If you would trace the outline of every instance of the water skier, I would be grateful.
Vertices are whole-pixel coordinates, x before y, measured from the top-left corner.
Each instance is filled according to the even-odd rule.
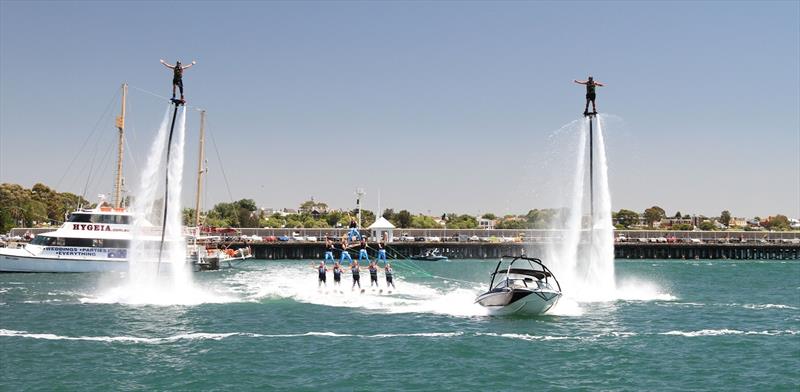
[[[333,261],[335,260],[333,254],[334,254],[335,246],[330,238],[326,238],[324,261],[329,261],[327,260]]]
[[[376,262],[370,262],[368,269],[370,274],[370,287],[374,285],[379,287],[377,274],[378,272],[378,268]]]
[[[362,238],[360,233],[357,228],[357,224],[355,219],[351,217],[351,220],[349,225],[349,229],[348,236],[351,241],[355,239],[360,239]]]
[[[318,287],[322,286],[324,284],[327,288],[326,278],[326,274],[328,270],[326,266],[325,265],[324,261],[323,261],[316,267],[311,266],[318,271]]]
[[[370,261],[369,258],[367,250],[368,246],[366,241],[367,240],[362,237],[359,247],[359,253],[358,260],[361,261],[365,259],[368,263]]]
[[[396,289],[396,288],[393,282],[393,270],[390,263],[386,263],[385,270],[387,288],[390,286]]]
[[[340,263],[344,264],[343,263],[346,258],[349,262],[353,262],[353,260],[348,252],[349,246],[346,238],[342,238],[340,244],[341,253],[340,258]]]
[[[592,102],[593,112],[595,115],[597,112],[595,102],[596,95],[595,90],[596,85],[603,88],[604,84],[599,82],[594,81],[592,76],[588,76],[588,80],[582,81],[574,80],[575,83],[586,85],[586,104],[585,109],[583,115],[588,115],[589,114],[588,110],[589,102]]]
[[[333,270],[334,286],[336,288],[340,288],[341,286],[341,278],[342,268],[338,261],[334,264]]]
[[[360,268],[358,264],[358,261],[354,261],[350,266],[350,267],[352,274],[353,284],[351,288],[351,290],[355,288],[356,285],[358,285],[359,289],[361,288],[360,283]]]
[[[385,232],[378,244],[378,250],[377,261],[383,260],[385,262],[387,261],[386,252],[386,237]]]
[[[159,61],[165,66],[173,70],[173,78],[172,95],[172,99],[175,99],[176,90],[176,86],[179,88],[181,96],[180,100],[184,102],[184,90],[182,80],[182,75],[184,70],[196,64],[196,61],[193,61],[188,65],[183,66],[180,61],[177,61],[175,65],[171,65],[167,63],[162,59]]]

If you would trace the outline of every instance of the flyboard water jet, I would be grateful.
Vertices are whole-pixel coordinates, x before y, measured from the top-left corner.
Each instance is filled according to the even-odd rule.
[[[157,274],[160,270],[160,266],[162,258],[166,229],[168,211],[169,189],[170,154],[175,124],[179,107],[185,104],[185,99],[180,99],[172,98],[171,101],[174,106],[173,114],[169,133],[167,143],[165,183],[165,191],[163,209],[162,227],[161,236],[159,247],[158,261]]]

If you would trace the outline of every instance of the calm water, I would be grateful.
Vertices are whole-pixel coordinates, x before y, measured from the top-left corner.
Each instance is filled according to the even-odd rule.
[[[159,306],[134,304],[114,290],[125,278],[118,274],[0,274],[0,390],[270,390],[507,390],[517,387],[526,390],[796,390],[800,388],[800,263],[775,261],[617,261],[620,300],[608,303],[577,303],[564,299],[552,315],[530,318],[493,318],[483,316],[472,300],[485,283],[494,263],[474,261],[422,264],[428,274],[451,278],[447,282],[396,264],[397,288],[392,294],[366,289],[366,293],[317,288],[316,274],[307,261],[270,262],[250,261],[233,270],[196,274],[198,291],[189,298],[171,298],[170,292],[159,296]]]

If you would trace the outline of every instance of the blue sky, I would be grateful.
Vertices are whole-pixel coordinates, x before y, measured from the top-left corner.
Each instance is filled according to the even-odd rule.
[[[564,174],[541,157],[554,155],[553,132],[581,115],[584,91],[571,81],[591,74],[608,86],[599,90],[598,109],[615,117],[606,128],[613,207],[641,210],[655,204],[668,210],[716,215],[727,208],[737,217],[782,213],[800,217],[800,3],[796,2],[83,2],[4,2],[0,2],[0,182],[57,184],[59,190],[82,193],[91,163],[95,164],[87,195],[111,191],[113,179],[113,119],[118,110],[115,92],[123,81],[130,83],[129,152],[125,178],[132,189],[166,103],[144,91],[169,95],[171,74],[157,60],[199,61],[184,77],[189,102],[208,110],[208,125],[223,161],[220,167],[213,144],[208,147],[210,174],[207,206],[230,199],[220,172],[226,171],[233,199],[251,197],[264,207],[293,207],[312,196],[335,207],[352,207],[354,188],[366,188],[366,208],[394,207],[420,212],[511,213],[561,205],[561,197],[546,188]],[[197,117],[190,116],[186,185],[194,184]],[[84,150],[80,150],[97,122],[99,126]]]

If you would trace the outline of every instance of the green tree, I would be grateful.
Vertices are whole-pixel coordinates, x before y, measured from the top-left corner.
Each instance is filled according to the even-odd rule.
[[[657,206],[652,206],[654,207],[649,208],[644,211],[643,215],[648,224],[652,229],[654,222],[658,221],[666,217],[665,211],[661,208]]]
[[[481,216],[482,219],[494,220],[498,218],[497,217],[495,214],[491,213],[486,213]]]
[[[629,210],[625,209],[621,209],[616,213],[617,222],[627,229],[637,224],[639,219],[639,214],[634,211]]]
[[[716,229],[716,227],[712,221],[708,220],[703,220],[697,227],[701,230],[707,231],[711,231]]]
[[[723,210],[720,215],[719,222],[726,226],[726,227],[730,225],[731,217],[731,213],[727,210]]]
[[[407,228],[412,227],[412,216],[410,212],[406,210],[402,210],[397,213],[396,221],[391,221],[394,225],[400,228]]]
[[[495,228],[500,229],[524,229],[528,228],[528,222],[518,219],[512,218],[510,219],[504,219],[496,223]]]
[[[447,228],[456,229],[473,229],[478,228],[479,224],[477,219],[473,216],[465,214],[460,215],[453,213],[448,214]]]
[[[424,229],[437,228],[443,227],[432,218],[428,216],[422,215],[417,215],[412,217],[411,226],[413,228],[420,228]]]
[[[790,223],[787,216],[782,215],[777,215],[770,218],[768,222],[765,223],[765,227],[769,230],[780,231],[790,230],[791,228]]]

